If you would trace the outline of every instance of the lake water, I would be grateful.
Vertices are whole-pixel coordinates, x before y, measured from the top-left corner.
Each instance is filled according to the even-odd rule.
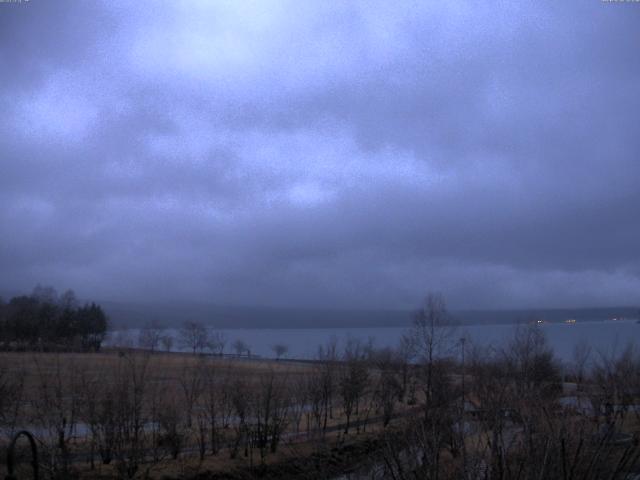
[[[318,346],[326,344],[333,338],[337,339],[339,349],[351,338],[367,341],[371,338],[375,347],[395,347],[408,329],[395,327],[374,327],[370,328],[286,329],[222,329],[226,342],[225,353],[233,353],[232,346],[236,340],[241,340],[249,346],[252,355],[267,357],[273,357],[272,345],[283,344],[288,347],[287,358],[313,359],[318,350]],[[619,321],[579,322],[575,324],[546,324],[535,326],[544,332],[550,345],[559,359],[570,361],[576,345],[583,343],[589,345],[594,353],[610,354],[621,351],[630,343],[636,344],[640,338],[640,325],[634,320],[617,320]],[[454,339],[465,337],[475,344],[500,347],[513,335],[517,325],[503,324],[505,325],[473,325],[457,326]],[[122,342],[124,337],[135,342],[138,334],[137,329],[124,332],[116,332],[108,343],[113,345]],[[177,330],[169,329],[167,333],[175,337],[174,350],[180,350],[177,340]]]

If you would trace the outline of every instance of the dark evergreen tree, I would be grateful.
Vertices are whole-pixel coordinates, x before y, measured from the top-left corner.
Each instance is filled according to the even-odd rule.
[[[31,296],[18,296],[13,298],[6,304],[0,300],[0,348],[20,350],[63,350],[77,348],[84,350],[99,350],[107,332],[108,318],[100,306],[94,303],[78,307],[73,291],[67,291],[59,299],[53,288],[37,286]]]

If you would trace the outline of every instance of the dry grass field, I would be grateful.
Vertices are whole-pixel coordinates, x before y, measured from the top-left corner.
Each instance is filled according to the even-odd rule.
[[[639,364],[635,359],[594,367],[589,376],[570,384],[563,384],[549,351],[535,334],[514,340],[513,349],[498,356],[472,356],[464,369],[452,359],[411,364],[388,352],[364,352],[356,348],[317,362],[299,362],[111,349],[100,353],[0,353],[0,449],[5,449],[10,433],[25,427],[37,436],[43,478],[205,478],[235,480],[254,478],[332,478],[361,467],[365,473],[381,468],[398,480],[420,472],[421,478],[455,479],[490,471],[490,478],[508,480],[518,471],[526,471],[529,478],[596,480],[602,478],[621,480],[640,467],[640,414],[636,382]],[[22,472],[29,471],[23,457]]]
[[[171,475],[182,477],[202,471],[241,471],[260,465],[278,465],[287,459],[304,457],[333,446],[362,441],[381,427],[379,412],[373,409],[372,392],[363,393],[359,409],[350,415],[351,437],[345,437],[343,431],[347,417],[339,404],[337,367],[313,363],[194,355],[179,353],[150,353],[136,350],[108,350],[100,353],[0,353],[0,376],[4,393],[3,408],[16,414],[3,416],[1,446],[6,447],[9,433],[24,428],[34,433],[38,439],[42,456],[57,464],[53,469],[76,472],[84,477],[123,477],[123,464],[128,464],[131,450],[139,449],[135,462],[136,476]],[[314,407],[308,393],[314,389],[324,397],[316,397]],[[323,385],[328,373],[331,384]],[[373,371],[369,378],[378,376]]]

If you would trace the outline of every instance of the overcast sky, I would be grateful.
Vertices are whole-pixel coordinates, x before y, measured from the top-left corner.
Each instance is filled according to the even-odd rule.
[[[427,290],[441,291],[452,308],[488,307],[579,306],[640,303],[640,3],[606,3],[599,0],[519,2],[342,2],[76,1],[24,0],[0,5],[0,292],[30,291],[36,283],[74,289],[80,297],[110,300],[180,300],[250,305],[398,308],[415,307]]]

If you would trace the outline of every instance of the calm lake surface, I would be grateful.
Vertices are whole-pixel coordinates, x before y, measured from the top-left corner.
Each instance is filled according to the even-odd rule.
[[[287,358],[312,358],[316,355],[319,345],[325,344],[335,337],[339,349],[351,338],[367,341],[371,338],[375,347],[395,347],[403,334],[408,332],[407,327],[372,327],[374,328],[280,329],[220,329],[226,340],[225,353],[233,353],[232,344],[239,339],[245,342],[250,348],[251,354],[266,357],[273,357],[272,345],[283,344],[288,347]],[[575,346],[579,344],[586,344],[590,346],[594,354],[602,353],[607,354],[619,352],[632,342],[635,346],[640,338],[640,325],[634,320],[617,320],[619,321],[586,322],[571,324],[547,324],[536,326],[544,332],[557,357],[563,360],[571,360]],[[512,337],[518,325],[472,325],[458,326],[453,334],[455,338],[467,337],[474,344],[499,347]],[[122,342],[124,337],[135,343],[139,331],[134,329],[124,332],[116,332],[108,343],[112,345]],[[166,333],[175,337],[174,350],[180,350],[177,330],[169,329]]]

